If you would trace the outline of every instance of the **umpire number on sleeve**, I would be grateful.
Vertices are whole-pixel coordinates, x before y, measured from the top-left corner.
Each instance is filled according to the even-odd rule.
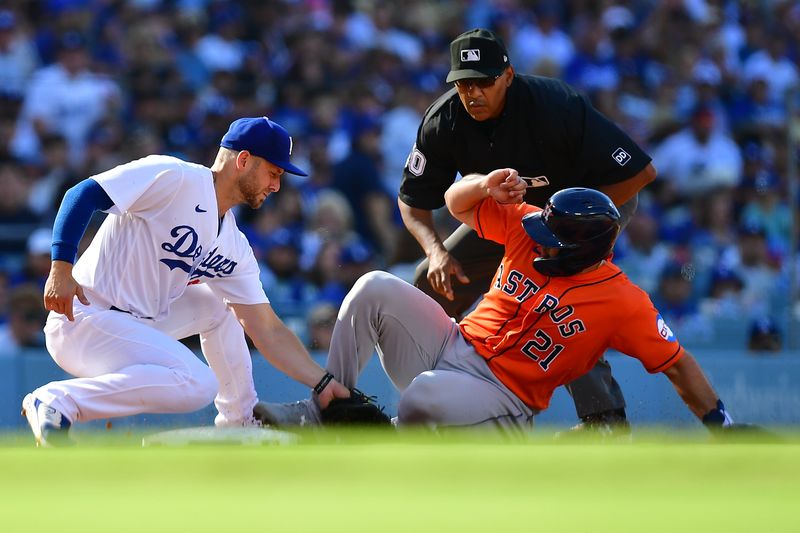
[[[613,152],[612,157],[620,166],[624,166],[631,158],[630,154],[627,153],[623,148],[619,147]]]
[[[421,176],[424,171],[426,163],[426,159],[424,155],[414,146],[414,147],[409,155],[406,164],[408,171],[417,176]]]

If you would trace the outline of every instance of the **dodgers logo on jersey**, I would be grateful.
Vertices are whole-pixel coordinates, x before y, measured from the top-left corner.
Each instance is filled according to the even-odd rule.
[[[181,225],[174,228],[170,231],[170,235],[175,238],[175,242],[165,242],[160,245],[162,249],[173,254],[179,258],[184,258],[189,260],[165,258],[159,260],[171,270],[179,269],[189,274],[191,280],[202,278],[211,278],[222,277],[231,275],[238,263],[218,253],[218,248],[212,249],[198,265],[196,260],[203,254],[203,247],[199,243],[199,237],[195,229],[187,225]]]
[[[198,243],[199,239],[196,232],[192,226],[176,226],[168,233],[175,238],[175,242],[161,242],[161,249],[174,254],[180,257],[186,257],[194,262],[203,252],[203,247]],[[191,265],[187,265],[187,269],[180,266],[187,264],[183,261],[172,259],[162,259],[161,262],[168,266],[171,271],[178,267],[187,272],[191,269]]]
[[[227,258],[218,253],[218,249],[214,247],[207,255],[199,265],[197,269],[192,276],[193,278],[206,277],[211,278],[228,276],[232,274],[237,264],[237,262]]]
[[[662,316],[659,313],[657,316],[657,328],[659,335],[663,338],[668,341],[675,341],[676,338],[673,332],[666,323]]]

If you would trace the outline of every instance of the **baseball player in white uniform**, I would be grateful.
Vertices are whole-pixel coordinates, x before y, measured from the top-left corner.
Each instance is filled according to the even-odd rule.
[[[44,290],[45,307],[51,311],[44,329],[48,351],[59,366],[77,378],[45,384],[23,398],[23,411],[39,445],[69,443],[68,432],[72,423],[144,413],[177,413],[198,410],[214,400],[218,411],[216,426],[254,425],[253,408],[257,401],[245,332],[270,363],[296,380],[314,388],[320,406],[351,393],[313,361],[299,340],[274,313],[260,283],[258,266],[248,241],[238,228],[231,208],[241,202],[258,209],[267,196],[279,190],[281,173],[306,174],[289,162],[292,141],[285,129],[266,117],[234,120],[222,141],[212,168],[157,154],[122,165],[85,180],[66,193],[55,221],[51,271]],[[78,243],[96,209],[110,213],[85,252],[75,264]],[[206,365],[178,340],[199,333]]]

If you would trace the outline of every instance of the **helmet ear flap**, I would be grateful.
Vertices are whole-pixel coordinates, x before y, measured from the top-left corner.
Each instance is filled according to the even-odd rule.
[[[533,265],[540,273],[550,276],[566,276],[576,274],[604,259],[610,255],[621,227],[619,212],[611,200],[602,192],[586,188],[569,188],[556,193],[550,198],[542,211],[523,216],[522,224],[529,236],[540,245],[560,250],[556,256],[547,258],[541,257],[535,258]]]

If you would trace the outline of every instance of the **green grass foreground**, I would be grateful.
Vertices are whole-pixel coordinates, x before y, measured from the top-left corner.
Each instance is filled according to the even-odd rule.
[[[263,532],[490,532],[671,532],[800,532],[800,437],[788,434],[781,442],[736,441],[712,442],[705,433],[677,434],[663,430],[644,435],[637,433],[632,443],[606,443],[590,440],[567,443],[554,442],[546,431],[522,443],[476,434],[434,435],[386,432],[302,432],[298,444],[278,446],[240,446],[140,447],[141,435],[105,433],[81,435],[80,446],[68,449],[34,449],[29,433],[0,437],[0,528],[4,533],[27,532]]]

